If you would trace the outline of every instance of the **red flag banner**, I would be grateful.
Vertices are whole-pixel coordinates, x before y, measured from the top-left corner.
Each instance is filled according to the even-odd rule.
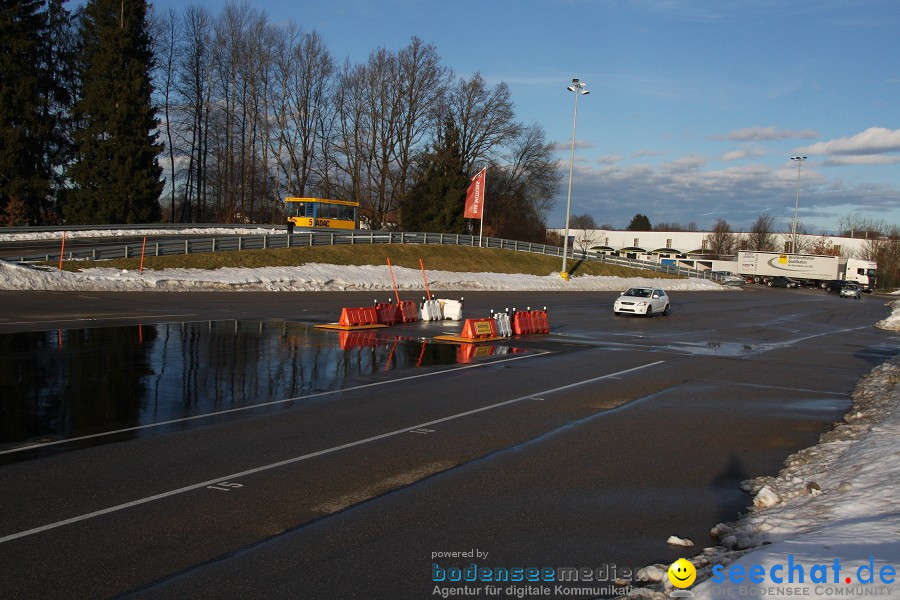
[[[485,192],[486,172],[486,167],[473,177],[467,192],[465,205],[464,218],[479,219],[483,219],[483,209]]]

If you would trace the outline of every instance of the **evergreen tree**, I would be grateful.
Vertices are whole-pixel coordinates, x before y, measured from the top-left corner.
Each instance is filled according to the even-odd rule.
[[[649,218],[645,215],[638,213],[633,218],[625,230],[632,231],[651,231],[652,229]]]
[[[66,0],[46,0],[47,33],[42,53],[39,90],[41,100],[40,137],[42,147],[41,152],[50,180],[50,193],[41,212],[41,223],[58,223],[61,217],[60,205],[64,200],[67,189],[66,170],[72,160],[73,153],[72,132],[72,105],[74,101],[77,76],[76,71],[76,41],[70,13],[64,6]]]
[[[0,0],[0,222],[16,225],[26,221],[36,222],[39,216],[41,203],[49,191],[49,174],[41,159],[40,126],[39,68],[45,29],[45,14],[40,0]]]
[[[435,143],[432,152],[424,157],[420,168],[422,175],[409,191],[401,207],[401,221],[403,229],[410,231],[417,231],[451,233],[465,233],[464,209],[466,193],[470,179],[464,171],[459,146],[459,130],[448,120]]]
[[[136,223],[157,221],[160,216],[159,200],[163,187],[158,157],[163,147],[157,142],[158,124],[151,101],[152,86],[150,77],[153,61],[146,2],[141,0],[88,0],[81,15],[79,32],[80,66],[80,92],[73,111],[77,123],[74,138],[76,153],[69,175],[76,187],[70,194],[64,209],[67,220],[74,223]]]

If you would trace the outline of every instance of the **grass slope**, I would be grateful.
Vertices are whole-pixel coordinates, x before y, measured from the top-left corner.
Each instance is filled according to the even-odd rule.
[[[360,265],[385,264],[389,257],[393,265],[418,269],[420,257],[424,262],[426,269],[459,272],[489,272],[515,274],[546,275],[560,271],[561,258],[517,251],[453,246],[402,244],[370,245],[366,244],[280,249],[217,252],[155,257],[145,257],[144,269],[157,270],[179,268],[214,269],[225,267],[252,268],[279,266],[297,266],[307,263],[317,263],[343,265]],[[570,260],[567,265],[570,276],[589,275],[627,277],[650,277],[649,271],[595,262]],[[97,261],[65,261],[63,269],[73,271],[101,267],[134,270],[139,268],[140,258]],[[681,278],[676,276],[652,272],[654,278]]]

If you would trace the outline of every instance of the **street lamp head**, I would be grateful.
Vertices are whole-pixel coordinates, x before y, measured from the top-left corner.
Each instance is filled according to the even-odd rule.
[[[573,84],[578,84],[580,80],[577,78],[573,78],[572,81]]]
[[[582,95],[586,95],[590,93],[588,90],[582,90],[581,93]]]
[[[792,160],[800,161],[805,160],[808,158],[805,156],[794,156],[796,157],[791,157],[791,161]]]
[[[567,86],[567,88],[565,88],[569,91],[574,92],[576,91],[576,88],[573,86]]]

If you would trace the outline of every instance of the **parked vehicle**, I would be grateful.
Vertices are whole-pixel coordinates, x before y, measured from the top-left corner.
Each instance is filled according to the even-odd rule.
[[[624,292],[614,301],[614,315],[629,314],[635,314],[650,317],[655,313],[660,313],[668,316],[670,305],[669,297],[663,290],[656,288],[631,288]]]
[[[840,298],[850,298],[861,299],[861,288],[857,283],[853,282],[844,282],[844,285],[841,289],[839,293]]]
[[[802,284],[824,287],[829,280],[839,280],[856,281],[864,291],[869,291],[876,286],[877,264],[871,261],[834,256],[791,254],[773,252],[739,251],[734,271],[743,276],[752,277],[754,282],[763,283],[776,276],[788,277]]]
[[[846,282],[843,280],[830,280],[823,283],[821,287],[827,292],[840,292]]]
[[[717,276],[720,284],[726,286],[742,287],[745,283],[745,279],[732,272],[724,271],[712,271],[711,273]]]
[[[783,276],[776,276],[768,280],[767,284],[769,287],[773,287],[796,288],[800,287],[800,283],[797,281],[787,277]]]

